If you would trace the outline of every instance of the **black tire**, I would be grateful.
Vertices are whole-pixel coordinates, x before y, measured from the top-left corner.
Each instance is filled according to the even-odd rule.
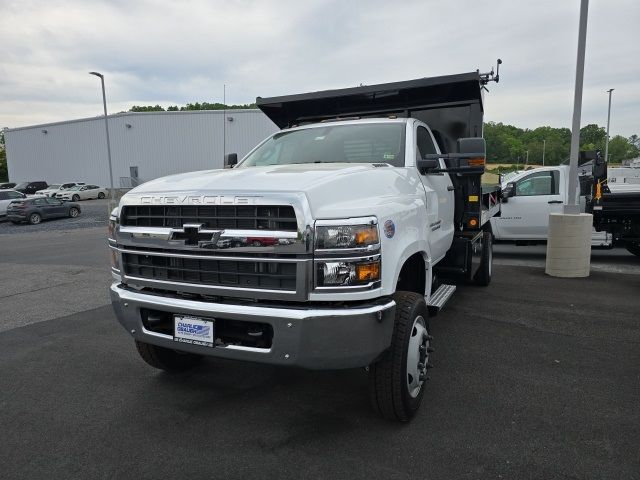
[[[33,225],[39,224],[41,222],[42,218],[40,214],[36,213],[33,213],[29,215],[29,217],[28,222]]]
[[[105,194],[103,192],[99,192],[98,195],[97,199],[98,198],[99,199],[103,199],[105,198]]]
[[[148,364],[153,367],[159,369],[169,372],[180,372],[188,370],[198,364],[203,357],[195,354],[178,352],[174,350],[142,342],[135,340],[137,350],[142,359]]]
[[[383,417],[390,420],[406,422],[412,418],[420,406],[424,393],[426,377],[426,369],[430,367],[429,358],[431,337],[429,333],[428,312],[423,296],[412,292],[395,292],[394,297],[396,308],[393,334],[390,348],[375,363],[370,366],[369,373],[370,397],[373,408]],[[419,359],[423,365],[420,377],[417,381],[419,390],[411,393],[409,383],[411,377],[407,367],[410,344],[416,345],[416,341],[420,342],[420,355]],[[424,329],[422,335],[416,327],[416,323],[421,318],[424,323]],[[420,335],[420,340],[415,335]]]
[[[474,283],[479,286],[487,286],[491,283],[492,265],[493,258],[492,247],[492,232],[485,231],[483,235],[482,244],[482,253],[481,262],[479,267],[473,278]]]
[[[77,202],[80,200],[80,196],[78,194],[74,194],[72,197],[72,201]]]
[[[640,256],[640,242],[626,242],[625,246],[628,251],[632,254],[638,256]]]
[[[73,218],[77,217],[80,213],[79,209],[75,207],[71,207],[69,210],[69,217]]]

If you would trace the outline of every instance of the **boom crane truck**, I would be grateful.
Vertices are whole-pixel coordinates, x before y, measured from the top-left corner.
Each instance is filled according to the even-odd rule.
[[[257,98],[257,106],[282,130],[265,139],[239,162],[235,154],[225,156],[228,168],[175,175],[148,182],[126,193],[110,216],[109,233],[113,280],[110,291],[117,319],[132,336],[141,358],[153,367],[174,372],[190,369],[204,356],[315,369],[368,368],[372,406],[385,418],[407,422],[416,412],[423,397],[433,349],[429,319],[452,297],[458,283],[490,284],[492,270],[492,244],[487,221],[500,210],[499,189],[483,190],[480,179],[485,167],[485,143],[482,137],[484,84],[499,77],[489,74],[478,72],[272,98]]]

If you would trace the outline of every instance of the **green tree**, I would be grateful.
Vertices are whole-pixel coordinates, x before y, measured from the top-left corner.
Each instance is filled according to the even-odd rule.
[[[595,124],[590,124],[580,129],[580,144],[581,150],[592,150],[597,149],[604,150],[606,137],[606,131],[604,127],[600,127]]]
[[[0,181],[8,181],[8,168],[7,164],[6,151],[4,148],[0,148]]]
[[[8,181],[8,170],[5,145],[4,131],[0,129],[0,181]]]
[[[615,163],[619,163],[625,160],[637,157],[639,153],[639,149],[626,138],[619,135],[617,135],[609,140],[609,148],[610,162]]]
[[[154,105],[156,106],[135,106],[131,107],[130,112],[146,112],[161,111],[165,111],[163,107],[159,105]]]

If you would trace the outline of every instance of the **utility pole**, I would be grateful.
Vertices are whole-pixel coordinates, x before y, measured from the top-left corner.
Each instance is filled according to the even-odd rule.
[[[226,84],[223,84],[223,168],[225,165],[224,166],[224,161],[226,154]]]
[[[546,165],[545,164],[545,159],[546,143],[546,139],[543,139],[543,147],[542,162],[542,166]]]
[[[572,126],[572,133],[570,155],[570,163],[568,193],[568,199],[564,209],[564,214],[580,214],[579,209],[577,191],[578,172],[577,171],[579,151],[580,127],[582,100],[585,55],[588,12],[588,0],[581,0],[579,27],[579,32],[577,58],[574,100],[574,106]]]
[[[110,141],[108,122],[105,88],[104,75],[98,72],[89,72],[89,74],[99,77],[101,81],[102,92],[104,113],[105,129],[106,133],[107,151],[109,171],[110,181],[110,192],[111,202],[110,209],[115,207],[115,192],[113,178],[112,162],[111,158]]]
[[[608,164],[609,160],[608,154],[609,142],[610,120],[611,107],[612,93],[614,89],[612,88],[608,90],[607,91],[609,95],[608,106],[607,129],[606,133],[605,154],[605,159]]]
[[[526,151],[526,156],[525,167],[528,166],[529,154],[529,150]]]

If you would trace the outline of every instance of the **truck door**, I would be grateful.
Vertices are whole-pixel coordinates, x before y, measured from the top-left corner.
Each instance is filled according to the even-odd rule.
[[[453,221],[455,205],[451,179],[448,174],[442,173],[437,174],[420,175],[426,192],[429,241],[432,257],[436,261],[443,257],[451,246],[454,228]],[[416,122],[415,132],[416,146],[416,158],[429,154],[441,153],[437,147],[431,132],[422,124]],[[444,168],[443,160],[440,159],[441,167]]]
[[[559,169],[551,169],[540,171],[533,171],[515,181],[515,195],[501,205],[501,216],[496,218],[494,224],[497,228],[497,239],[546,240],[548,231],[549,213],[562,213],[564,200],[560,193],[561,173]]]

